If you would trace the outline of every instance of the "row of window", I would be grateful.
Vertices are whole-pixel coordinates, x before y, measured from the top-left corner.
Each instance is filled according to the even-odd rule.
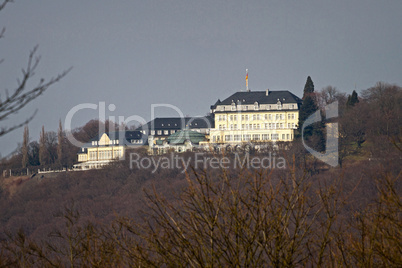
[[[107,150],[103,151],[98,151],[100,152],[93,151],[89,152],[89,160],[108,160],[118,158],[122,156],[123,156],[123,154],[121,150]],[[113,152],[113,156],[112,154]]]
[[[172,134],[176,132],[176,130],[169,130],[171,131],[167,130],[160,130],[154,131],[156,130],[152,130],[150,131],[151,135],[155,135],[155,133],[158,135],[162,135],[163,132],[163,135],[169,135],[169,131],[170,133],[171,134]]]
[[[226,125],[222,124],[218,126],[219,131],[220,130],[251,130],[270,129],[285,129],[287,124],[283,123],[266,123],[264,124],[238,124],[230,124],[228,129],[226,129]],[[296,127],[295,123],[288,123],[287,126],[288,129],[295,129]]]
[[[150,133],[153,137],[156,133],[156,135],[162,135],[163,132],[163,135],[168,135],[173,134],[178,130],[160,130],[154,131],[156,130],[151,130]],[[199,129],[193,129],[193,131],[200,132],[202,131]],[[144,131],[144,134],[146,134],[146,131]],[[208,129],[207,132],[209,132]]]
[[[110,145],[117,144],[118,145],[119,144],[119,140],[110,140],[109,143]],[[92,141],[92,145],[99,145],[99,142],[97,141]]]
[[[79,154],[78,157],[78,161],[82,162],[83,161],[87,161],[87,155],[85,154]]]
[[[231,106],[218,106],[217,109],[219,111],[231,110],[232,111],[241,110],[245,111],[250,110],[272,110],[291,109],[297,109],[297,105],[293,104],[288,104],[282,105],[279,101],[277,104],[265,105],[258,105],[258,103],[253,105],[237,105],[233,102]]]
[[[283,120],[286,118],[286,114],[263,114],[265,115],[259,114],[256,114],[252,115],[232,115],[228,116],[224,115],[218,115],[216,118],[217,121],[226,121],[227,118],[230,121],[237,121],[241,118],[242,121],[257,120]],[[295,119],[295,113],[288,113],[288,119]]]
[[[119,144],[119,140],[110,140],[109,144],[112,145],[117,145]],[[132,143],[140,144],[143,143],[143,140],[131,140],[131,144]],[[97,145],[99,144],[98,141],[92,141],[92,145]],[[173,131],[172,133],[174,133]]]
[[[213,142],[219,142],[223,141],[228,142],[235,141],[266,141],[271,140],[275,141],[280,139],[280,134],[276,133],[272,133],[274,134],[259,134],[231,135],[226,135],[224,136],[224,140],[222,139],[221,141],[221,136],[213,136]],[[281,134],[281,136],[282,140],[291,140],[293,139],[293,135],[291,134]]]
[[[185,126],[189,126],[187,125],[194,126],[192,125],[197,126],[198,126],[198,123],[190,123]],[[165,127],[165,124],[163,123],[161,123],[162,128],[164,125]],[[167,126],[171,126],[171,124],[169,122],[167,125],[166,123]],[[177,126],[177,123],[175,123],[174,126]],[[173,126],[173,123],[172,125]]]

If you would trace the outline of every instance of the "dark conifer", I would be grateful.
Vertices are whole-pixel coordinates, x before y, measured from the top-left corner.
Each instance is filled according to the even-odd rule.
[[[311,95],[314,91],[314,84],[310,76],[308,76],[307,79],[304,89],[303,100],[305,99],[307,95]]]
[[[352,94],[348,96],[347,103],[346,101],[346,106],[349,107],[353,106],[357,103],[359,102],[358,95],[356,91],[354,89],[352,93]]]
[[[316,111],[318,110],[318,108],[312,96],[308,95],[303,101],[299,114],[299,118],[298,129],[301,137],[301,135],[302,127],[306,119]],[[306,127],[304,131],[304,136],[311,136],[313,133],[313,128],[310,124],[310,126]]]

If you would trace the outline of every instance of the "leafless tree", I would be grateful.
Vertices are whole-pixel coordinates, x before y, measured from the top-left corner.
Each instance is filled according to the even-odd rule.
[[[322,90],[317,93],[316,96],[316,101],[321,110],[327,105],[336,101],[343,103],[345,100],[346,102],[346,97],[345,93],[340,92],[336,87],[331,86],[327,86],[327,87],[322,88]]]
[[[0,5],[0,11],[5,7],[7,3],[13,2],[13,0],[4,0]]]
[[[29,80],[35,75],[35,71],[40,61],[40,57],[37,54],[38,46],[35,46],[30,53],[28,59],[27,66],[22,69],[22,76],[17,79],[17,86],[12,90],[5,89],[0,96],[0,122],[5,120],[12,115],[16,113],[47,90],[51,86],[59,81],[69,72],[71,68],[54,77],[47,79],[42,78],[37,85],[31,88],[27,85]],[[26,124],[33,119],[37,111],[36,110],[33,114],[22,122],[9,126],[0,126],[0,137]],[[4,0],[0,5],[0,11],[9,3],[14,1],[10,0]],[[4,37],[5,27],[0,32],[0,38]]]
[[[61,119],[59,122],[59,127],[57,136],[58,140],[57,145],[57,155],[58,165],[61,167],[63,163],[62,158],[63,160],[63,147],[64,139],[62,126]]]
[[[28,155],[29,137],[29,130],[27,124],[24,129],[23,139],[22,150],[22,167],[25,168],[28,166],[29,160]]]
[[[50,131],[45,133],[45,144],[47,152],[48,162],[48,164],[57,164],[57,153],[58,137],[57,133],[53,131]]]
[[[44,126],[42,126],[42,130],[40,134],[39,149],[39,159],[40,165],[44,165],[46,164],[47,156],[46,143],[45,145],[46,141]]]
[[[370,120],[369,130],[373,136],[376,135],[384,135],[388,137],[394,137],[399,135],[402,120],[401,113],[402,87],[395,85],[382,82],[377,82],[375,86],[362,91],[362,98],[370,105],[371,109],[370,111],[372,120]]]

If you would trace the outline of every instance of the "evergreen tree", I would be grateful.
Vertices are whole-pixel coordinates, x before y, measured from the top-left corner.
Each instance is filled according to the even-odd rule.
[[[356,91],[354,89],[352,93],[352,94],[348,96],[347,104],[346,102],[347,107],[353,106],[357,103],[359,102],[358,95]]]
[[[318,110],[318,107],[315,102],[311,95],[307,95],[305,99],[304,100],[299,112],[299,124],[298,122],[299,137],[301,137],[302,133],[301,134],[302,128],[302,127],[306,119],[316,111]],[[313,127],[310,125],[305,128],[304,132],[304,136],[311,136],[313,133]]]
[[[308,76],[304,89],[303,100],[299,113],[298,131],[297,138],[301,138],[302,136],[306,139],[310,140],[313,144],[313,148],[318,151],[323,151],[325,148],[325,142],[324,133],[325,125],[323,121],[305,127],[303,134],[302,129],[303,125],[307,118],[316,112],[319,108],[315,100],[314,93],[314,84],[310,76]]]
[[[303,97],[303,101],[308,95],[311,95],[314,91],[314,84],[310,76],[308,76],[307,79],[304,89]]]
[[[27,124],[24,129],[23,137],[22,154],[22,167],[25,168],[28,166],[29,160],[28,154],[29,138],[29,130]]]
[[[308,76],[307,79],[304,89],[303,100],[299,113],[298,132],[299,132],[298,137],[301,137],[302,133],[301,134],[302,127],[306,119],[318,109],[318,107],[313,98],[312,94],[314,91],[314,84],[310,76]],[[312,127],[310,126],[305,129],[305,131],[304,135],[311,136],[312,134]]]

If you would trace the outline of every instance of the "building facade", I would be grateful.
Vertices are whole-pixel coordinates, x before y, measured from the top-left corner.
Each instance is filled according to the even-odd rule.
[[[133,131],[104,133],[81,148],[78,154],[78,164],[73,166],[77,169],[87,169],[101,167],[124,156],[126,149],[146,146],[150,154],[162,154],[172,150],[178,152],[192,150],[196,147],[205,150],[238,149],[243,147],[263,148],[264,144],[274,144],[278,142],[289,142],[294,139],[299,117],[299,112],[302,100],[287,90],[279,90],[273,91],[267,90],[265,91],[251,91],[237,92],[222,101],[218,100],[215,104],[211,106],[210,115],[203,117],[184,117],[156,118]]]
[[[214,123],[213,116],[206,116],[202,117],[184,117],[182,118],[178,117],[174,117],[156,118],[152,120],[146,124],[136,129],[146,135],[152,136],[153,140],[163,140],[180,130],[185,130],[185,129],[207,134],[209,133],[210,129],[214,128]]]
[[[74,165],[74,169],[83,169],[81,170],[99,168],[122,158],[128,148],[136,148],[147,145],[147,137],[139,131],[122,131],[118,132],[104,133],[93,139],[88,143],[81,147],[78,153],[78,163]]]
[[[178,131],[171,135],[167,138],[163,140],[158,140],[154,143],[149,143],[149,154],[162,154],[170,152],[177,152],[181,153],[182,152],[193,151],[194,149],[199,147],[201,142],[207,142],[207,135],[204,133],[186,129],[188,130],[182,130]]]
[[[288,91],[267,91],[253,91],[238,92],[234,94],[222,101],[218,100],[215,104],[211,106],[211,112],[214,116],[215,123],[215,127],[210,130],[210,143],[223,146],[240,146],[248,143],[253,144],[282,141],[293,141],[298,122],[300,108],[302,100]]]

